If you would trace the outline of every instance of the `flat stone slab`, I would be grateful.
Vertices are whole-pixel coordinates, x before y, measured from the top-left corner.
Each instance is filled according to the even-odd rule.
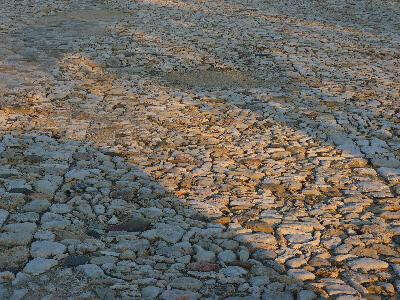
[[[315,279],[315,275],[312,273],[306,270],[302,269],[289,269],[288,271],[288,275],[292,276],[297,279],[302,281],[311,280]]]
[[[24,269],[24,272],[34,275],[37,275],[45,272],[49,270],[58,264],[58,261],[54,259],[38,258],[34,258],[34,259],[28,262]]]
[[[348,262],[347,264],[353,269],[361,269],[365,271],[375,270],[379,270],[388,268],[389,264],[387,262],[371,258],[360,258]]]

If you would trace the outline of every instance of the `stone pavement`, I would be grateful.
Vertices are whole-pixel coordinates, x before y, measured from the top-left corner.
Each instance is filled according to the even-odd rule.
[[[1,0],[0,9],[0,299],[163,299],[167,300],[212,299],[396,299],[400,286],[400,7],[399,1],[361,0],[312,1],[162,0]]]

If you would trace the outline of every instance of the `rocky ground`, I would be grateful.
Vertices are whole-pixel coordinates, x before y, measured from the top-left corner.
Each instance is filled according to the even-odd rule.
[[[291,300],[326,299],[397,299],[400,283],[400,4],[396,1],[338,0],[333,1],[189,0],[3,0],[0,7],[0,299],[153,299],[176,300],[201,299],[286,299]]]

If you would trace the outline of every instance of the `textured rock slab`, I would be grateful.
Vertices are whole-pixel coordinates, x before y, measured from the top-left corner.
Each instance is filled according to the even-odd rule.
[[[33,233],[27,232],[7,232],[3,233],[0,233],[0,244],[4,246],[17,246],[28,245],[31,241],[33,237]]]
[[[326,288],[327,291],[330,296],[341,294],[355,295],[357,292],[355,289],[348,285],[342,284],[335,284],[333,285],[328,285]]]
[[[388,268],[389,264],[386,262],[377,259],[369,258],[360,258],[348,262],[347,264],[353,269],[361,269],[365,271],[375,270],[379,270]]]
[[[160,297],[164,300],[178,300],[182,299],[189,300],[195,300],[199,299],[199,294],[190,291],[186,291],[175,289],[170,289],[172,290],[167,290],[162,293]]]
[[[302,281],[311,280],[315,279],[315,275],[312,273],[303,269],[291,269],[288,271],[288,275],[295,277],[297,279]]]
[[[157,224],[156,229],[156,233],[158,237],[170,243],[177,243],[183,236],[185,232],[185,230],[179,226],[175,225],[165,224]]]
[[[292,293],[289,292],[273,291],[268,290],[264,292],[261,298],[263,300],[271,300],[275,299],[286,300],[293,300],[295,299]]]
[[[45,258],[56,255],[62,254],[66,251],[66,246],[62,244],[57,242],[47,241],[37,241],[32,243],[31,249],[31,253],[32,257],[41,257]]]
[[[171,282],[171,286],[178,289],[189,290],[199,290],[203,285],[201,281],[195,278],[189,277],[180,277],[175,279]]]
[[[36,275],[41,274],[49,270],[58,264],[58,261],[54,259],[38,258],[36,258],[28,262],[23,271],[29,274]]]
[[[258,247],[268,249],[275,249],[276,247],[276,243],[277,243],[276,239],[272,234],[262,233],[257,233],[253,234],[246,234],[237,236],[235,239],[240,242],[246,244],[251,247]]]
[[[5,210],[1,209],[0,210],[0,228],[1,228],[5,221],[6,221],[9,214],[9,212]]]
[[[23,209],[24,211],[31,212],[36,212],[40,213],[46,211],[50,205],[49,201],[47,200],[34,200],[24,206]]]
[[[86,276],[90,278],[96,278],[104,276],[104,271],[98,266],[94,264],[85,264],[83,265],[78,265],[76,269],[81,272]]]
[[[144,299],[149,300],[154,299],[161,293],[161,289],[159,287],[155,286],[146,286],[141,290],[142,296]]]

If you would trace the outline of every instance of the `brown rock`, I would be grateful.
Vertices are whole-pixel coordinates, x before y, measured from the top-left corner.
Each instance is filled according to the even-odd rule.
[[[263,249],[272,250],[276,249],[277,245],[277,242],[274,236],[275,235],[264,233],[255,233],[251,234],[247,234],[239,235],[235,237],[236,240],[245,244],[249,247],[252,248]]]
[[[228,216],[224,216],[226,217],[221,217],[215,220],[214,222],[218,224],[226,225],[230,223],[231,222],[231,218]]]
[[[318,267],[329,266],[331,265],[329,261],[329,260],[317,257],[315,257],[309,261],[309,264],[314,267]]]
[[[275,160],[279,160],[285,158],[289,156],[291,156],[291,152],[287,151],[278,151],[280,152],[275,152],[271,154],[271,158]]]
[[[383,294],[385,290],[384,287],[376,285],[371,285],[367,287],[368,292],[371,294],[375,294],[380,295],[378,294]]]
[[[317,277],[326,278],[336,278],[339,276],[340,270],[335,267],[328,267],[324,268],[317,268],[315,272],[314,273]]]
[[[217,271],[221,268],[220,267],[219,265],[215,263],[205,262],[197,262],[189,264],[189,269],[194,271],[203,272],[212,272]]]
[[[239,199],[237,200],[232,201],[229,203],[230,209],[234,211],[245,210],[252,208],[254,205],[254,204],[250,202],[246,199]]]
[[[378,254],[376,250],[372,248],[365,248],[361,246],[354,248],[350,251],[350,253],[359,257],[370,257],[378,259],[379,258]]]
[[[367,166],[368,162],[368,161],[362,158],[353,158],[348,162],[346,166],[349,168],[362,168]]]
[[[279,184],[263,184],[263,188],[267,189],[274,193],[278,196],[281,197],[285,195],[286,194],[285,187],[283,185]]]
[[[386,220],[396,220],[400,219],[400,211],[390,212],[392,211],[387,211],[383,213],[379,216]]]
[[[259,167],[262,163],[263,162],[259,159],[255,158],[247,158],[249,159],[245,159],[241,162],[244,164],[249,168],[252,169],[258,169]]]
[[[375,244],[370,248],[373,248],[378,254],[390,256],[395,256],[399,254],[394,250],[394,249],[387,245],[383,244]]]
[[[257,221],[252,221],[245,224],[245,228],[251,229],[253,231],[257,232],[274,233],[274,227],[266,223]]]

